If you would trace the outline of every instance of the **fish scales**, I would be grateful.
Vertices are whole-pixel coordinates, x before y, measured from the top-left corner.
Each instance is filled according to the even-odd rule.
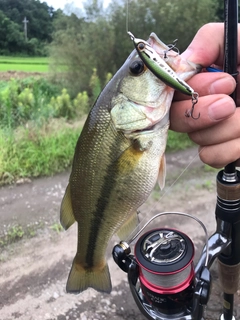
[[[67,282],[67,292],[79,293],[91,286],[98,291],[111,292],[111,281],[105,255],[108,243],[114,233],[127,234],[137,225],[137,209],[145,202],[158,180],[163,187],[165,176],[165,162],[164,153],[166,145],[169,122],[169,110],[174,90],[155,77],[146,67],[138,74],[132,73],[131,65],[142,62],[134,50],[122,67],[104,89],[97,100],[90,112],[76,146],[71,175],[62,203],[60,220],[66,230],[76,221],[78,222],[78,241],[77,252]],[[182,73],[194,74],[197,70],[190,66],[186,66]],[[158,40],[152,39],[156,47]]]
[[[158,157],[162,145],[157,143],[148,151],[148,155],[134,147],[131,141],[127,140],[122,133],[115,130],[111,124],[110,118],[104,115],[104,109],[100,112],[96,112],[91,116],[99,118],[99,128],[92,133],[87,122],[81,135],[86,139],[80,139],[76,149],[76,154],[80,155],[74,159],[79,169],[72,173],[70,178],[71,182],[70,187],[73,206],[73,211],[77,211],[80,206],[84,207],[89,214],[82,217],[79,226],[78,242],[81,255],[78,260],[79,263],[84,262],[89,268],[94,266],[93,259],[98,261],[107,248],[102,245],[106,236],[106,228],[101,228],[101,225],[110,225],[109,232],[111,237],[126,219],[125,215],[121,217],[118,213],[120,207],[127,215],[141,205],[145,198],[155,185],[159,168],[159,163],[154,163],[154,167],[150,170],[148,162],[150,152],[152,157]],[[144,183],[143,198],[139,197],[139,188],[135,183],[136,175],[135,170],[138,170],[138,184]],[[135,189],[131,194],[125,187],[127,185]],[[97,242],[101,242],[101,247],[96,251]],[[149,171],[153,174],[154,182],[151,176],[147,178]],[[91,226],[89,231],[86,232],[86,225]],[[88,168],[88,173],[86,176],[85,171],[86,165]],[[104,144],[104,153],[100,151]],[[84,133],[86,127],[88,133]],[[79,176],[84,177],[80,181]],[[160,139],[156,135],[155,139]],[[85,153],[85,157],[80,156]],[[84,189],[84,193],[79,191]],[[101,214],[105,212],[104,216]]]

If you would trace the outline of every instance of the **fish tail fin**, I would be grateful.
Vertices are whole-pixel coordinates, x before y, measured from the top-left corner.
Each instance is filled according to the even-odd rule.
[[[109,270],[107,263],[106,262],[102,268],[97,268],[97,267],[89,269],[83,267],[77,263],[75,258],[67,281],[66,290],[69,293],[78,294],[90,287],[100,292],[111,293],[112,287],[111,280]]]

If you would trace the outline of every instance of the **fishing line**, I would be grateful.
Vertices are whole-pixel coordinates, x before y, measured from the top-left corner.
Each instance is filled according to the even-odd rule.
[[[154,206],[150,211],[150,214],[156,207],[156,206],[160,201],[164,197],[170,192],[173,187],[180,179],[188,169],[190,166],[200,154],[204,149],[206,147],[202,148],[200,152],[198,151],[193,158],[189,163],[183,170],[179,175],[173,182],[163,193],[161,196],[157,201],[157,202]]]
[[[129,0],[126,0],[126,31],[128,34],[129,28]]]
[[[200,151],[198,151],[188,164],[179,175],[173,182],[165,191],[164,189],[162,196],[160,193],[160,198],[157,200],[155,204],[151,206],[150,210],[149,211],[151,217],[154,210],[155,211],[157,206],[162,199],[168,195],[174,186],[180,179],[188,169],[193,162],[198,158],[201,153],[205,148],[204,146]],[[133,238],[134,235],[147,221],[148,220],[152,218],[146,217],[142,219],[136,227],[127,238],[126,241],[132,238]],[[141,214],[143,213],[141,212],[140,212]]]

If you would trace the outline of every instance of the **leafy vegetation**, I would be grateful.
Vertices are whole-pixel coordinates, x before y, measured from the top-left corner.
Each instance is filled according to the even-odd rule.
[[[54,122],[52,121],[40,129],[32,128],[22,128],[11,134],[7,134],[7,131],[0,130],[0,142],[1,150],[0,161],[2,173],[2,183],[5,182],[6,173],[8,173],[7,177],[7,181],[9,184],[9,173],[11,176],[13,181],[20,177],[36,177],[44,175],[49,175],[66,170],[70,165],[72,160],[74,148],[82,127],[68,125],[60,121]]]
[[[6,247],[11,244],[15,243],[23,239],[30,238],[31,238],[37,235],[39,229],[41,229],[46,225],[45,224],[42,220],[26,225],[28,226],[23,226],[19,224],[17,224],[10,226],[6,227],[6,229],[3,234],[0,234],[0,248],[2,249]],[[50,227],[49,225],[49,229],[53,232],[58,234],[64,230],[61,225],[58,221],[55,221]],[[1,256],[0,259],[1,261]]]
[[[75,99],[71,99],[66,89],[62,89],[50,83],[44,78],[28,78],[21,80],[17,80],[13,79],[8,82],[0,82],[0,147],[1,151],[0,156],[0,184],[10,183],[21,177],[35,177],[43,175],[50,175],[65,170],[71,163],[76,142],[80,133],[82,125],[79,119],[89,111],[89,100],[86,92],[79,93]],[[74,122],[70,121],[75,118]]]
[[[4,236],[0,237],[0,247],[3,247],[9,244],[17,241],[23,238],[24,234],[25,234],[23,229],[22,226],[18,225],[17,225],[10,227]]]

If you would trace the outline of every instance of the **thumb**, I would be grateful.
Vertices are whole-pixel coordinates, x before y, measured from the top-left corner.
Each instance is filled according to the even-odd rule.
[[[201,28],[199,30],[192,41],[187,49],[183,52],[181,56],[185,59],[201,65],[204,67],[206,67],[212,64],[221,65],[223,64],[224,34],[224,23],[210,23],[205,25]]]

